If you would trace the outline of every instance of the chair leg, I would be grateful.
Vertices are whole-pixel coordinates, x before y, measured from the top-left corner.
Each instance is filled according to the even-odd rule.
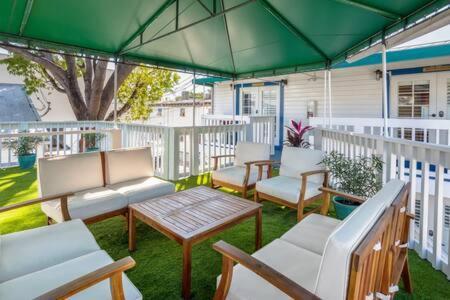
[[[247,197],[247,189],[245,186],[242,192],[242,198],[246,199]]]
[[[304,211],[304,204],[303,200],[300,200],[300,202],[297,208],[297,222],[300,222],[303,218],[304,214],[303,209]]]
[[[410,274],[408,259],[408,257],[407,256],[403,267],[401,276],[404,286],[405,290],[410,294],[412,294],[413,290],[412,286],[412,282]]]
[[[322,206],[320,211],[320,215],[321,214],[326,216],[328,214],[330,203],[330,194],[328,193],[323,193],[323,201]]]
[[[260,201],[259,196],[257,191],[255,189],[254,193],[254,197],[252,198],[254,198],[254,202],[260,203]]]
[[[48,215],[47,217],[47,225],[51,225],[52,224],[52,220]]]

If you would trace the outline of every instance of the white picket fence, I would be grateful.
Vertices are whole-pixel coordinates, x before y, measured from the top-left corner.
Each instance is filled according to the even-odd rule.
[[[442,270],[450,280],[450,269],[448,259],[450,251],[449,235],[450,215],[450,147],[418,142],[395,138],[387,138],[376,135],[371,135],[320,128],[316,128],[314,134],[314,147],[329,152],[336,151],[349,157],[378,155],[384,160],[383,182],[396,178],[411,182],[411,196],[409,200],[410,211],[415,215],[415,221],[411,223],[410,245],[421,257],[430,261],[435,269]]]

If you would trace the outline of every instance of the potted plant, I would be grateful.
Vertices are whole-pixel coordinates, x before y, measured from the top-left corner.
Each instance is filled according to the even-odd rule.
[[[382,175],[383,161],[377,156],[373,155],[370,157],[359,156],[354,158],[349,158],[337,152],[333,151],[324,158],[322,162],[330,171],[331,179],[331,187],[342,192],[358,196],[366,199],[372,196],[382,188]],[[360,203],[338,196],[334,196],[332,200],[334,205],[337,217],[342,220],[352,212]]]
[[[300,120],[298,123],[293,120],[291,120],[291,127],[287,126],[285,126],[287,130],[287,139],[284,144],[288,146],[295,147],[304,148],[308,148],[310,147],[310,143],[304,138],[305,133],[306,133],[312,129],[314,129],[310,126],[302,126],[302,122]]]
[[[38,144],[42,141],[42,137],[32,136],[21,136],[8,142],[7,147],[13,151],[13,152],[18,158],[19,165],[21,169],[28,169],[33,167],[36,161],[36,151]]]
[[[99,151],[99,143],[105,136],[105,134],[101,133],[86,133],[82,134],[83,141],[84,140],[86,152],[90,152]]]

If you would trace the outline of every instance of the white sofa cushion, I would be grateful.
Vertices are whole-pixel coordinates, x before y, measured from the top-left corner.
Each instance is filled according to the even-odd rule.
[[[123,195],[127,198],[129,204],[140,202],[153,198],[170,194],[175,192],[175,186],[173,183],[159,179],[155,177],[147,177],[123,182],[107,186],[111,189]]]
[[[299,198],[300,194],[301,184],[301,180],[298,178],[283,176],[282,175],[259,181],[256,184],[256,191],[264,193],[284,200],[293,203],[298,203]],[[305,196],[306,199],[317,195],[321,193],[318,189],[323,185],[313,182],[307,181]]]
[[[300,248],[280,239],[277,239],[272,242],[253,254],[252,256],[263,262],[289,278],[303,287],[312,292],[314,290],[314,286],[320,264],[321,256],[307,250]],[[231,300],[244,299],[256,299],[260,300],[267,299],[292,299],[269,283],[248,269],[239,264],[234,267],[232,280],[227,299]]]
[[[89,253],[100,249],[96,242],[94,237],[81,220],[73,220],[67,222],[4,235],[1,236],[2,240],[2,249],[0,257],[0,283],[9,280],[40,270]]]
[[[113,261],[105,251],[99,250],[61,263],[17,278],[0,284],[0,299],[5,300],[33,299],[51,290],[104,266],[113,262]],[[87,299],[85,300],[98,299],[111,299],[110,285],[107,279],[69,298],[75,300]],[[125,274],[123,280],[125,298],[128,300],[135,300],[142,299],[142,296],[135,286],[130,281]]]
[[[103,175],[101,159],[99,152],[94,152],[90,153],[86,153],[48,158],[39,158],[38,165],[39,188],[40,196],[44,197],[62,193],[75,192],[103,186]]]
[[[281,239],[308,250],[318,254],[322,255],[327,241],[332,232],[338,227],[341,221],[336,219],[318,214],[310,214],[300,222],[293,227],[282,236]]]
[[[212,178],[219,181],[226,182],[238,186],[243,186],[244,181],[246,172],[246,167],[236,166],[232,167],[228,167],[217,170],[212,172]],[[254,168],[251,168],[248,183],[248,185],[256,183],[258,176],[258,169]],[[262,179],[267,178],[267,169],[262,174]]]
[[[340,223],[338,227],[330,236],[326,244],[316,285],[315,294],[323,299],[345,299],[346,295],[348,279],[350,274],[350,270],[351,254],[370,230],[389,204],[394,200],[404,186],[404,182],[399,180],[393,180],[385,185],[376,195],[366,201],[356,209],[344,220]]]
[[[121,182],[146,177],[152,177],[154,174],[151,150],[149,146],[145,148],[112,150],[105,152],[105,166],[106,178],[105,180],[107,185],[112,185]]]
[[[127,207],[128,203],[127,198],[118,192],[105,187],[101,187],[78,192],[68,198],[68,208],[71,219],[85,219],[116,210]],[[64,221],[62,215],[61,208],[61,204],[59,200],[43,202],[41,206],[42,211],[48,216],[59,223]]]
[[[300,178],[300,174],[308,171],[323,170],[324,166],[320,162],[324,159],[325,153],[319,150],[307,149],[292,147],[287,147],[285,146],[282,151],[281,160],[280,171],[280,175],[291,177]],[[309,176],[307,180],[318,183],[323,183],[323,175],[318,175]]]
[[[268,144],[261,143],[239,142],[236,146],[235,152],[235,156],[234,165],[237,166],[245,166],[245,162],[260,160],[270,160],[270,145]]]

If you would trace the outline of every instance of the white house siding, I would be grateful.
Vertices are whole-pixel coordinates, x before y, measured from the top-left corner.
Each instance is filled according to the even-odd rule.
[[[216,85],[214,89],[214,95],[213,108],[214,114],[231,114],[233,113],[232,102],[232,90],[229,82],[227,82],[229,83]]]

